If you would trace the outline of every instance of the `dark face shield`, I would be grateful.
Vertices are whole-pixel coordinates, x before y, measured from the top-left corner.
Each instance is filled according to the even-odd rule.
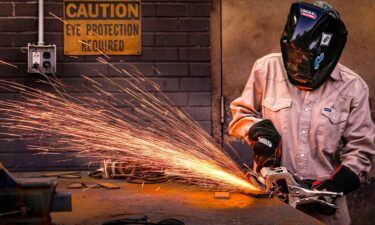
[[[309,84],[310,86],[313,81],[313,76],[311,76],[311,63],[313,59],[313,54],[309,53],[294,49],[294,48],[287,46],[285,46],[285,52],[289,60],[287,61],[287,65],[285,65],[288,74],[290,74],[292,83],[297,86],[301,86],[302,90],[304,86],[308,86]],[[302,86],[298,84],[303,84]]]
[[[334,17],[323,9],[307,3],[300,2],[292,4],[287,23],[284,29],[280,42],[284,65],[290,82],[294,85],[301,89],[308,90],[314,90],[321,86],[329,77],[337,63],[346,42],[347,32],[344,25],[340,19]]]

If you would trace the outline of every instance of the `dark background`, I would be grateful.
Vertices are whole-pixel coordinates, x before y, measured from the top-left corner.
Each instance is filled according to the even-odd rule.
[[[219,138],[226,137],[226,126],[220,122],[220,97],[225,97],[225,121],[229,121],[228,103],[241,93],[255,59],[271,52],[279,51],[278,42],[291,1],[267,0],[262,1],[244,0],[142,0],[142,56],[113,56],[109,61],[121,68],[131,63],[138,67],[144,74],[161,85],[162,89],[175,103],[179,107],[190,114],[211,134]],[[0,79],[14,80],[35,87],[46,89],[50,87],[36,83],[37,76],[26,73],[27,54],[21,51],[21,47],[26,47],[28,43],[37,43],[37,20],[38,8],[37,1],[21,0],[2,0],[0,4],[0,59],[18,66],[16,69],[0,63]],[[375,70],[375,1],[369,0],[355,1],[329,0],[339,11],[349,30],[349,39],[342,58],[343,63],[361,75],[369,85],[372,98],[375,98],[375,80],[372,76]],[[52,16],[48,12],[63,17],[63,0],[45,0],[45,44],[57,44],[58,77],[69,84],[85,84],[80,75],[94,76],[98,71],[113,77],[115,73],[107,66],[96,62],[96,56],[69,57],[63,55],[63,23]],[[87,169],[87,159],[70,157],[70,153],[40,155],[28,150],[24,142],[15,140],[9,141],[6,136],[0,134],[0,162],[13,171],[35,171],[58,170]],[[373,203],[375,199],[375,182],[373,178],[375,173],[371,172],[370,180],[363,188],[349,196],[349,204],[354,224],[375,224],[372,214],[375,210]],[[20,99],[17,94],[0,91],[0,99]],[[250,153],[248,149],[238,148],[248,161]],[[372,112],[375,117],[375,104],[372,104]],[[71,93],[78,95],[83,93]]]

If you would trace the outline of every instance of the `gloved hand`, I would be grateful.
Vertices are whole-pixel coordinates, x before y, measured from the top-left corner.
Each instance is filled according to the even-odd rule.
[[[360,181],[357,175],[346,166],[340,166],[336,171],[329,179],[323,180],[318,180],[312,183],[311,189],[320,190],[320,191],[341,192],[347,194],[359,188],[360,186]],[[296,208],[307,213],[312,212],[316,212],[322,214],[328,215],[332,215],[336,212],[336,208],[324,204],[314,203],[309,204],[301,205]],[[329,203],[334,204],[336,198],[328,197],[323,197],[319,199]]]
[[[250,140],[254,141],[253,147],[254,157],[253,156],[254,164],[254,168],[255,172],[259,173],[262,167],[267,166],[281,166],[279,161],[281,156],[281,152],[277,152],[279,145],[280,140],[280,136],[278,133],[271,120],[266,119],[256,123],[250,128],[248,136]]]
[[[323,190],[335,192],[342,192],[345,194],[347,194],[359,188],[360,186],[360,181],[358,176],[346,166],[341,165],[336,171],[329,179],[323,180],[319,180],[315,181],[312,185],[312,189]]]

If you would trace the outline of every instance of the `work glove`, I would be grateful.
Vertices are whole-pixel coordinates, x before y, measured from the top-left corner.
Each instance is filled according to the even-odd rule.
[[[323,180],[319,180],[315,181],[312,185],[312,189],[320,190],[324,190],[334,192],[343,192],[345,195],[359,188],[360,186],[360,181],[358,176],[351,170],[348,167],[341,165],[336,171],[329,179]]]
[[[360,186],[360,181],[358,176],[346,166],[340,166],[332,176],[328,179],[322,180],[318,180],[312,183],[311,189],[322,191],[326,191],[342,193],[347,194],[359,188]],[[328,206],[328,204],[310,203],[312,204],[299,205],[298,209],[307,213],[314,212],[326,215],[331,215],[335,214],[337,208]],[[319,199],[329,203],[333,205],[336,199],[331,197],[322,197]]]
[[[280,162],[281,152],[282,151],[278,152],[280,139],[280,135],[278,133],[271,120],[266,119],[256,123],[250,128],[248,136],[250,140],[254,142],[253,146],[253,151],[254,171],[259,174],[261,168],[266,166],[273,167],[280,166]]]

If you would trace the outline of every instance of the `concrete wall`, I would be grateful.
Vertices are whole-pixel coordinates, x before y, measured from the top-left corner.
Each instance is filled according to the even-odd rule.
[[[132,63],[147,76],[161,85],[162,89],[177,105],[190,114],[209,132],[211,132],[211,111],[210,62],[210,35],[209,31],[210,17],[210,0],[142,0],[142,56],[117,56],[111,57],[110,62],[121,68],[128,62]],[[0,63],[0,79],[15,80],[24,84],[45,89],[50,87],[36,83],[38,76],[26,74],[26,54],[20,51],[20,47],[25,47],[29,43],[37,43],[37,0],[2,0],[0,4],[0,59],[18,66],[17,70]],[[63,17],[63,0],[45,0],[45,44],[57,44],[58,69],[57,76],[69,84],[82,82],[81,74],[94,76],[99,72],[112,76],[116,75],[108,66],[96,62],[96,56],[71,57],[63,55],[63,26],[62,22],[51,16],[50,12],[60,17]],[[8,168],[21,171],[66,169],[82,169],[85,159],[71,157],[67,154],[55,155],[38,155],[28,150],[24,142],[15,140],[9,141],[4,136],[0,136],[0,161]],[[17,99],[19,95],[0,91],[0,99]],[[60,161],[65,158],[68,161]]]

